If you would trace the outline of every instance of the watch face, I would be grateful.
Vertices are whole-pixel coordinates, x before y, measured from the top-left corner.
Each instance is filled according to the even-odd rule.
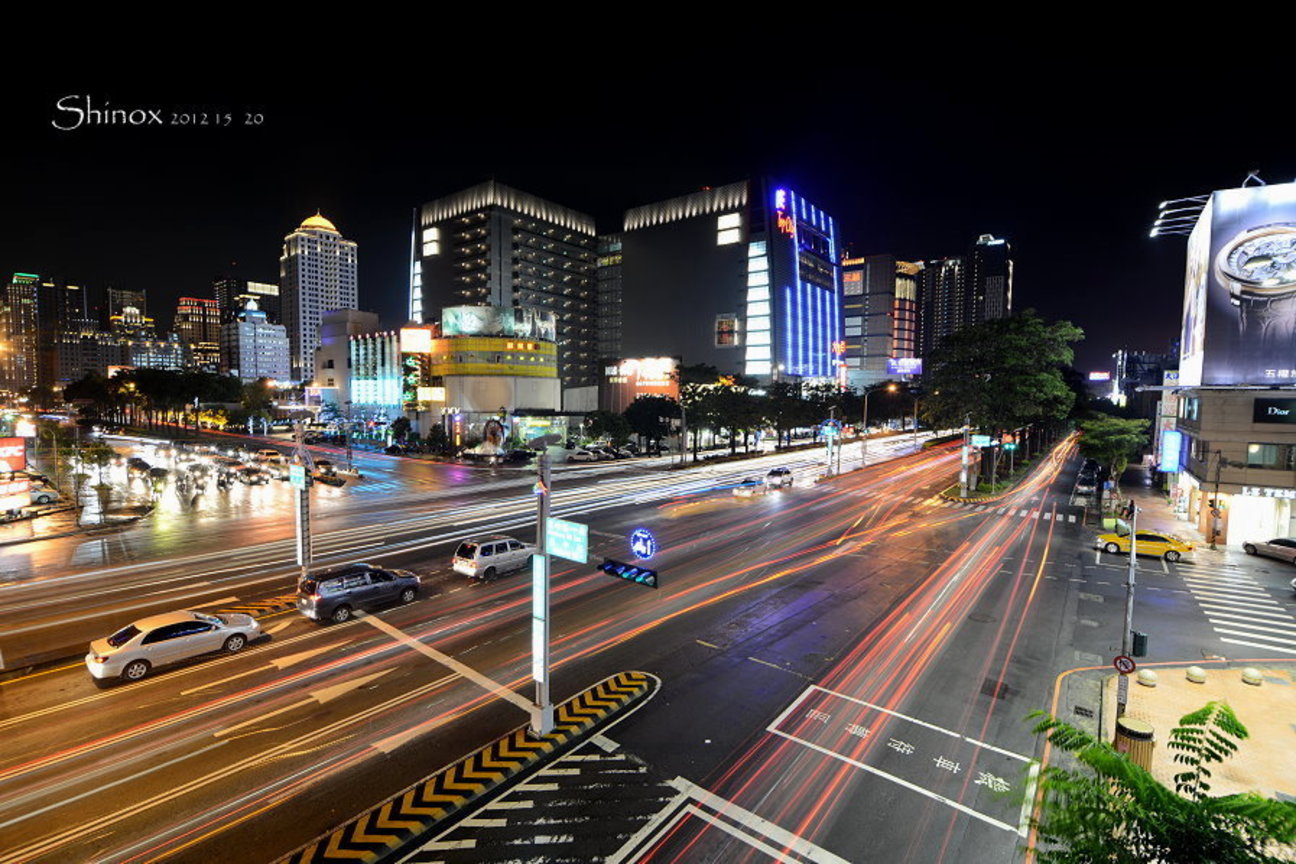
[[[1216,270],[1221,282],[1235,295],[1271,296],[1288,294],[1296,291],[1296,225],[1280,224],[1251,229],[1241,233],[1222,248],[1216,260]]]

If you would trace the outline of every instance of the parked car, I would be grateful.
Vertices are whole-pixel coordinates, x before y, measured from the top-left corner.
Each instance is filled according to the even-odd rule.
[[[1191,554],[1195,548],[1192,544],[1171,535],[1153,532],[1139,531],[1136,536],[1136,546],[1138,554],[1162,557],[1171,562],[1177,561],[1185,555]],[[1096,540],[1096,547],[1113,554],[1119,552],[1128,553],[1130,548],[1130,534],[1109,533],[1098,536]]]
[[[494,535],[476,539],[462,540],[452,558],[452,570],[474,579],[489,581],[501,574],[526,567],[536,550],[535,546],[523,543],[513,538],[501,535]]]
[[[590,462],[599,461],[601,457],[596,453],[590,449],[584,448],[577,448],[568,454],[567,459],[568,462]]]
[[[529,463],[536,455],[534,451],[522,449],[513,449],[504,454],[501,458],[501,463],[513,465],[520,465]]]
[[[1296,564],[1296,540],[1285,538],[1276,538],[1268,541],[1251,541],[1243,544],[1243,549],[1247,554],[1268,557]]]
[[[258,622],[247,614],[225,614],[213,615],[190,611],[178,611],[148,617],[135,622],[106,638],[93,641],[85,660],[89,672],[97,681],[117,677],[130,681],[137,681],[147,676],[152,669],[214,652],[236,653],[262,635]]]
[[[297,608],[307,617],[318,622],[342,623],[350,619],[355,609],[369,609],[393,603],[409,603],[416,599],[420,586],[420,578],[411,571],[382,568],[370,564],[358,563],[316,572],[299,580],[296,601]]]
[[[41,486],[30,488],[30,500],[32,505],[45,505],[50,504],[61,499],[61,496],[57,490],[49,486]]]
[[[793,474],[790,468],[784,467],[775,467],[768,472],[765,478],[765,483],[768,488],[784,488],[791,487],[794,481]]]

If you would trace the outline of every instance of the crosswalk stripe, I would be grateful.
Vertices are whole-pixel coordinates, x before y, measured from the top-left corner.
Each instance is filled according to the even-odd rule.
[[[1270,596],[1268,592],[1258,587],[1250,587],[1233,584],[1223,585],[1207,580],[1203,580],[1185,577],[1185,584],[1192,590],[1206,590],[1235,595],[1241,597],[1261,597],[1266,598]]]
[[[1282,620],[1293,620],[1291,615],[1281,612],[1268,612],[1256,610],[1246,610],[1251,614],[1255,616],[1260,616],[1264,618],[1276,618]],[[1212,603],[1198,600],[1204,610],[1217,609],[1228,611],[1238,611],[1236,606],[1225,605],[1217,603]]]
[[[1267,597],[1247,595],[1240,596],[1194,588],[1190,588],[1191,593],[1200,598],[1239,605],[1243,607],[1260,608],[1282,608],[1278,602]]]
[[[1244,602],[1235,598],[1214,596],[1207,595],[1193,591],[1194,596],[1203,604],[1212,604],[1228,608],[1232,608],[1249,612],[1270,613],[1278,612],[1287,615],[1284,609],[1272,600],[1266,603],[1254,602]]]
[[[1207,618],[1213,623],[1217,623],[1228,626],[1243,627],[1247,629],[1296,636],[1296,625],[1287,628],[1265,627],[1255,624],[1248,620],[1244,619],[1240,621],[1221,621],[1216,619],[1225,618],[1235,618],[1239,616],[1214,615]]]
[[[1289,650],[1278,646],[1266,645],[1235,639],[1220,637],[1220,641],[1224,643],[1232,644],[1256,648],[1260,648],[1275,651],[1285,651]]]
[[[1276,637],[1266,636],[1262,634],[1245,631],[1240,631],[1214,627],[1217,633],[1239,636],[1243,636],[1296,647],[1296,640],[1287,639],[1283,639]]]

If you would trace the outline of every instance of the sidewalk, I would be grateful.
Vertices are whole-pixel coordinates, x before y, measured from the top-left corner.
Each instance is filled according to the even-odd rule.
[[[1198,684],[1186,680],[1187,663],[1147,664],[1159,676],[1156,687],[1148,687],[1131,680],[1126,716],[1148,721],[1155,731],[1151,768],[1154,778],[1173,790],[1174,774],[1183,769],[1173,761],[1174,752],[1168,746],[1170,732],[1182,716],[1199,709],[1212,700],[1228,703],[1251,736],[1238,744],[1238,751],[1212,770],[1212,796],[1255,791],[1267,797],[1296,801],[1296,728],[1291,721],[1296,715],[1296,661],[1269,660],[1252,662],[1205,662],[1194,664],[1205,670],[1206,683]],[[1103,688],[1103,740],[1113,741],[1115,727],[1117,674],[1107,675]],[[1264,681],[1258,686],[1242,682],[1242,669],[1248,665],[1259,669]]]
[[[1132,498],[1138,508],[1138,529],[1174,535],[1195,545],[1193,556],[1198,560],[1222,563],[1225,559],[1225,549],[1210,550],[1208,539],[1198,531],[1194,523],[1176,518],[1166,496],[1147,484],[1147,469],[1142,465],[1130,465],[1121,477],[1119,502],[1127,502]]]

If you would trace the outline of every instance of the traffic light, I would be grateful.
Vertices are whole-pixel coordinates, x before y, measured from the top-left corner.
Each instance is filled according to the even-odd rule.
[[[609,575],[623,580],[655,589],[658,589],[658,576],[657,571],[646,568],[609,559],[605,559],[598,569]]]

